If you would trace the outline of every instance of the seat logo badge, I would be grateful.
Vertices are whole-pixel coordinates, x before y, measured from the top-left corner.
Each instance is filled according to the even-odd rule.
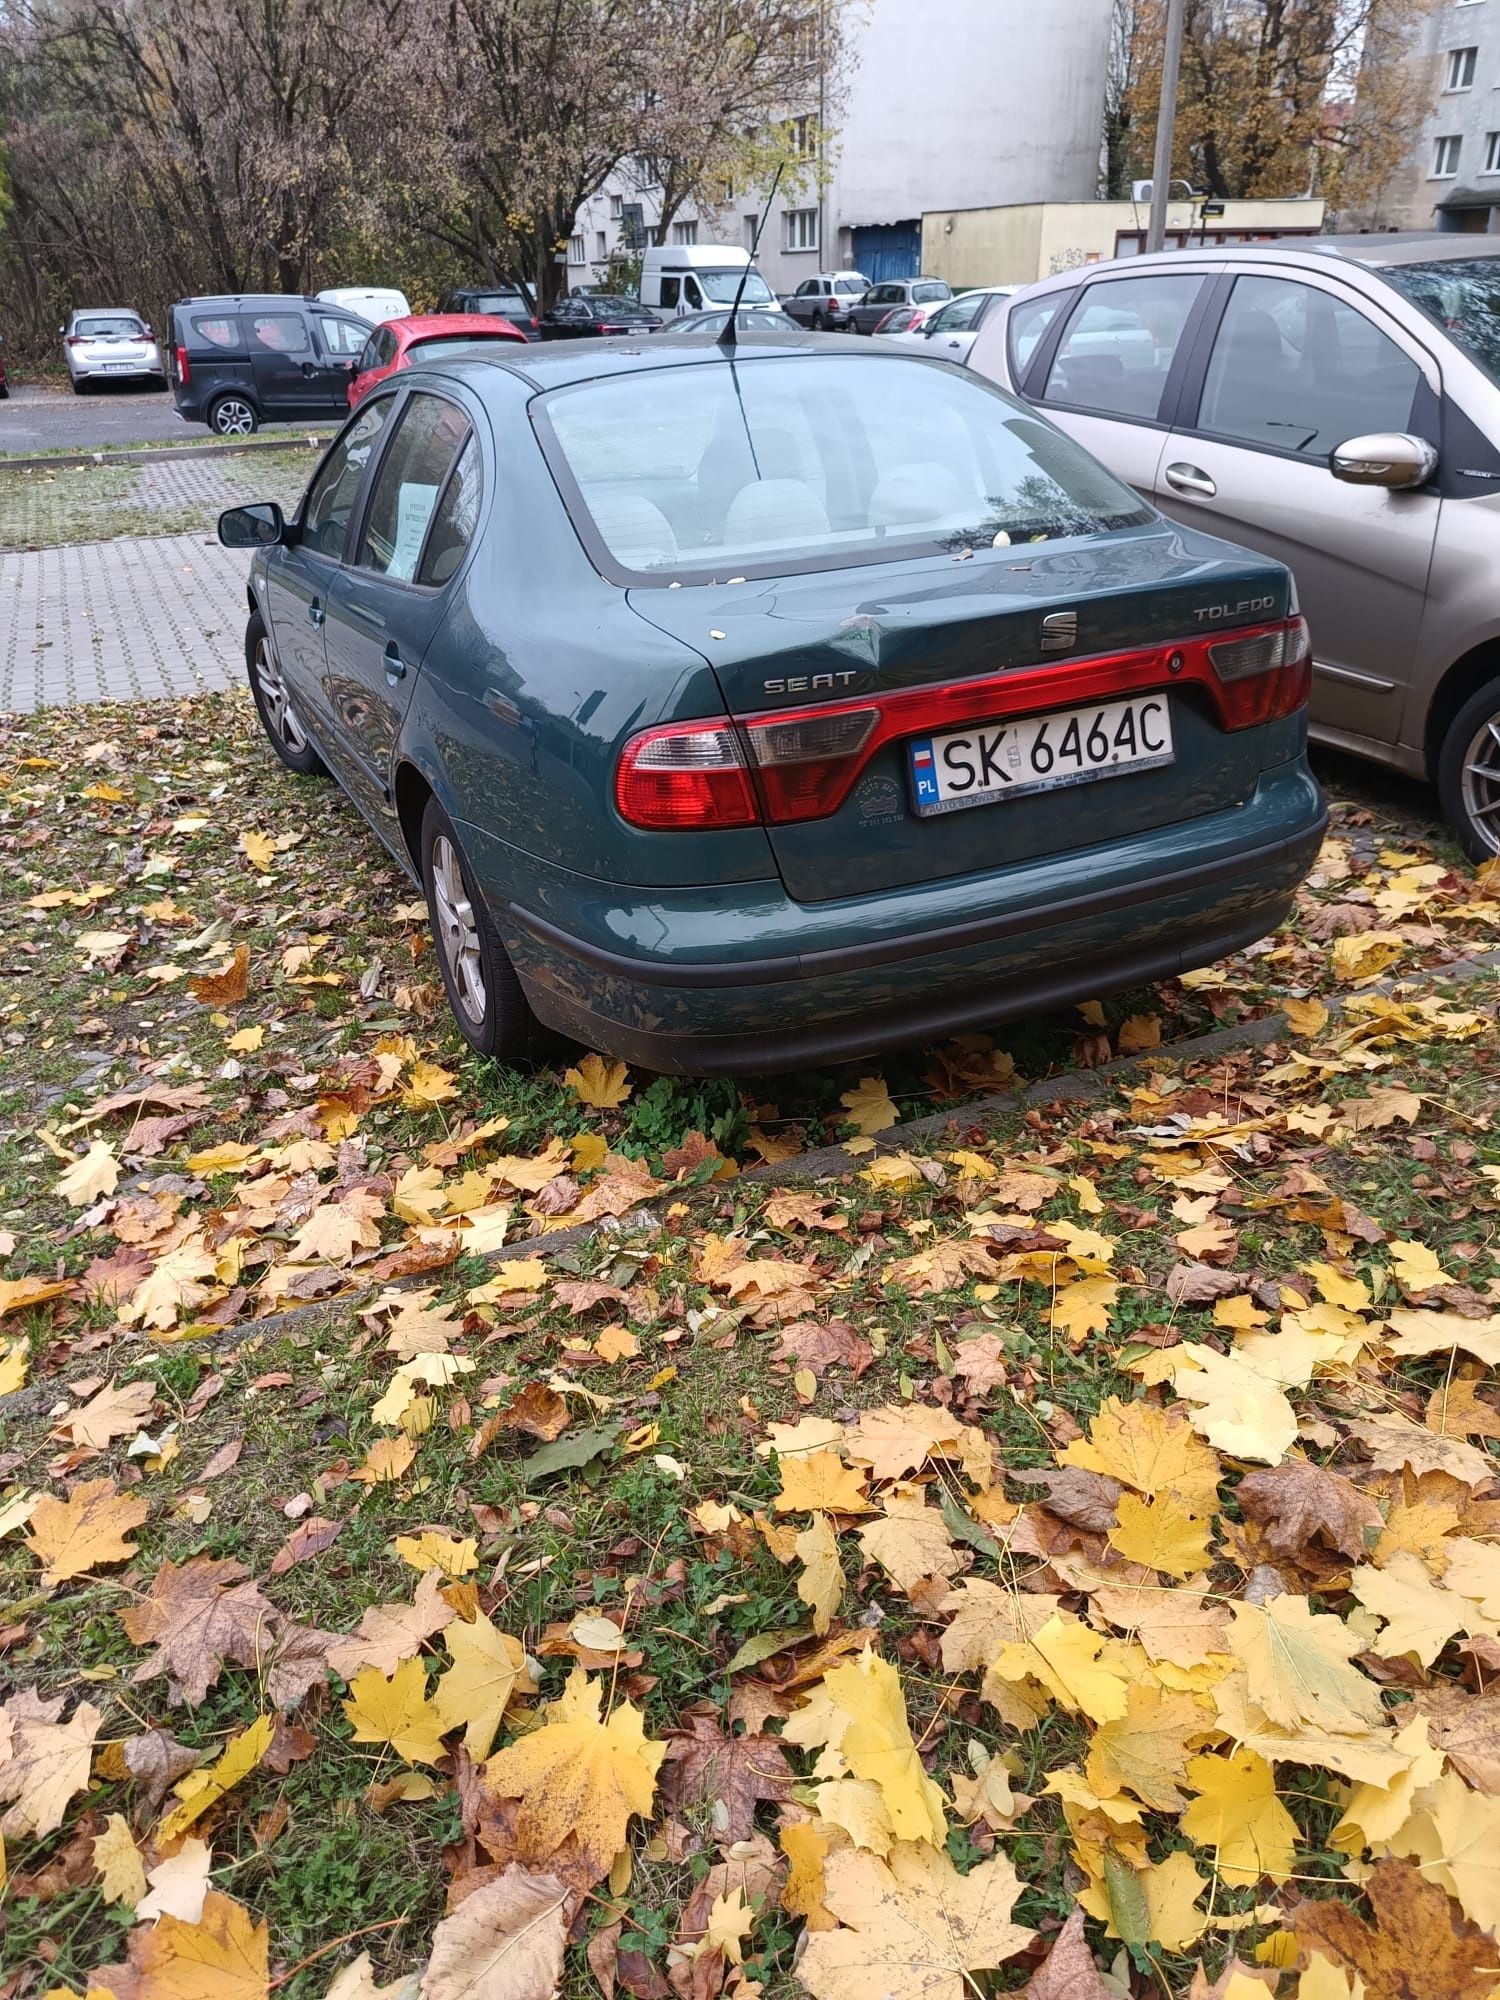
[[[1077,643],[1077,612],[1072,610],[1047,614],[1041,621],[1040,649],[1044,652],[1052,652],[1070,649]]]

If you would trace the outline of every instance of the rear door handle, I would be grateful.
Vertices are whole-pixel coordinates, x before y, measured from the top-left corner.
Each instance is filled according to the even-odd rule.
[[[310,622],[316,627],[321,627],[324,623],[326,615],[325,611],[319,599],[315,598],[309,603],[308,614]]]
[[[405,676],[407,668],[394,641],[387,643],[383,657],[384,665],[388,682],[393,685]]]
[[[1166,481],[1175,491],[1207,498],[1215,496],[1217,489],[1214,480],[1199,467],[1183,462],[1179,462],[1166,466],[1164,476]]]

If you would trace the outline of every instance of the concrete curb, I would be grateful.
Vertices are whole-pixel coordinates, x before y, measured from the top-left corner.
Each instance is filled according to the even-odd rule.
[[[948,1128],[995,1124],[1034,1105],[1080,1101],[1103,1097],[1121,1077],[1269,1043],[1291,1031],[1280,1010],[1255,1020],[1115,1060],[1091,1070],[1073,1071],[952,1107],[873,1135],[874,1152],[855,1155],[839,1144],[743,1171],[736,1179],[760,1186],[794,1185],[854,1172],[880,1153],[900,1151],[914,1139],[940,1137]],[[261,1336],[284,1334],[323,1318],[333,1308],[355,1311],[380,1289],[410,1289],[441,1276],[441,1270],[360,1289],[254,1320],[239,1321],[219,1333],[187,1344],[195,1352],[208,1354]],[[659,1219],[648,1204],[619,1217],[609,1217],[509,1243],[481,1260],[491,1264],[573,1249],[602,1233],[626,1239],[658,1224]],[[39,1413],[66,1383],[59,1375],[0,1399],[0,1414],[7,1419]],[[1451,963],[1431,975],[1434,987],[1500,974],[1499,950]],[[1410,977],[1374,980],[1365,992],[1388,993]],[[1344,1013],[1344,999],[1326,1001],[1331,1019]]]
[[[50,453],[31,456],[0,455],[0,473],[187,460],[236,456],[272,450],[306,449],[309,453],[326,445],[333,434],[332,430],[317,433],[302,429],[284,434],[261,436],[224,443],[211,442],[124,450],[84,450],[74,453]],[[306,442],[316,434],[316,445]]]

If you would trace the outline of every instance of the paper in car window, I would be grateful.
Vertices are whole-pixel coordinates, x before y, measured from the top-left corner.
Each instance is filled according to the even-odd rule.
[[[439,490],[436,484],[404,484],[398,492],[396,533],[386,575],[401,580],[411,580],[415,574],[427,528],[435,506]]]

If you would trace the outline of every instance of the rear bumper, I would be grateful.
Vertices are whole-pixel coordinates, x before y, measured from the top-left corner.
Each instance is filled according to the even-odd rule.
[[[750,1073],[841,1060],[1042,1010],[1207,964],[1262,937],[1282,920],[1319,847],[1327,813],[1304,759],[1266,773],[1252,798],[1237,809],[1086,852],[837,906],[794,905],[772,884],[736,884],[732,890],[642,891],[545,898],[545,908],[493,893],[495,853],[481,841],[469,849],[529,1001],[540,1018],[574,1037],[644,1067],[677,1074]]]

